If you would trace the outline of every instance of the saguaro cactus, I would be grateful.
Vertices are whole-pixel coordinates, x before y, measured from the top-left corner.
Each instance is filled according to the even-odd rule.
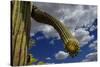
[[[11,1],[11,5],[12,3],[11,8],[11,12],[12,10],[11,15],[11,21],[12,33],[11,31],[12,35],[12,40],[11,44],[12,42],[11,46],[12,50],[11,48],[11,65],[16,66],[22,65],[26,65],[27,63],[26,64],[27,60],[27,47],[29,43],[29,35],[30,31],[31,19],[30,20],[31,16],[31,3],[27,1]]]
[[[37,8],[37,7],[33,5],[32,10],[32,14],[31,11],[31,2],[27,1],[19,1],[15,0],[17,1],[11,1],[11,29],[12,27],[11,36],[12,40],[11,45],[11,65],[13,66],[26,65],[30,62],[27,63],[27,59],[28,55],[27,53],[27,49],[29,45],[29,39],[31,23],[31,16],[38,22],[48,24],[53,26],[57,31],[61,37],[64,43],[64,46],[67,51],[71,56],[75,56],[79,50],[79,44],[76,38],[74,38],[68,29],[64,27],[64,25],[54,17],[53,17],[50,15],[44,12],[43,12]],[[40,64],[43,64],[41,61]],[[30,57],[29,61],[31,59]]]

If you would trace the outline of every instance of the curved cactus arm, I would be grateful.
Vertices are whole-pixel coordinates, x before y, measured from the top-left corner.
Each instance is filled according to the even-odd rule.
[[[78,40],[74,37],[73,37],[71,32],[70,32],[68,28],[64,27],[64,25],[58,20],[54,17],[45,12],[42,11],[35,6],[33,4],[32,13],[31,14],[32,18],[38,22],[48,24],[52,26],[56,29],[64,43],[64,47],[65,49],[69,54],[69,55],[73,57],[74,56],[76,56],[79,50],[79,44]]]

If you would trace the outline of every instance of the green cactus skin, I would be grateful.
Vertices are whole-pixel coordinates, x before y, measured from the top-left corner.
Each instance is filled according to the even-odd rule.
[[[27,49],[29,42],[30,27],[31,23],[31,3],[27,1],[11,1],[11,25],[12,29],[11,34],[12,34],[11,39],[12,37],[11,48],[11,65],[14,66],[18,66],[27,65],[26,61],[27,63]]]

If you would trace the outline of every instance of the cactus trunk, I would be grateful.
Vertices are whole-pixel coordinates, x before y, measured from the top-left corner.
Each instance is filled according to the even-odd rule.
[[[11,65],[13,66],[26,65],[27,63],[27,47],[29,43],[29,35],[30,31],[31,19],[31,3],[27,1],[11,1],[11,21],[12,33],[11,31],[12,36],[11,49]]]

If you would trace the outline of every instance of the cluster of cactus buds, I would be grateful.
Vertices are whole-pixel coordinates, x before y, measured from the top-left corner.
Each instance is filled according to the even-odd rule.
[[[73,57],[77,55],[80,49],[79,46],[79,42],[75,39],[68,39],[67,45],[64,46],[66,47],[64,47],[67,52],[68,52],[71,57]]]

